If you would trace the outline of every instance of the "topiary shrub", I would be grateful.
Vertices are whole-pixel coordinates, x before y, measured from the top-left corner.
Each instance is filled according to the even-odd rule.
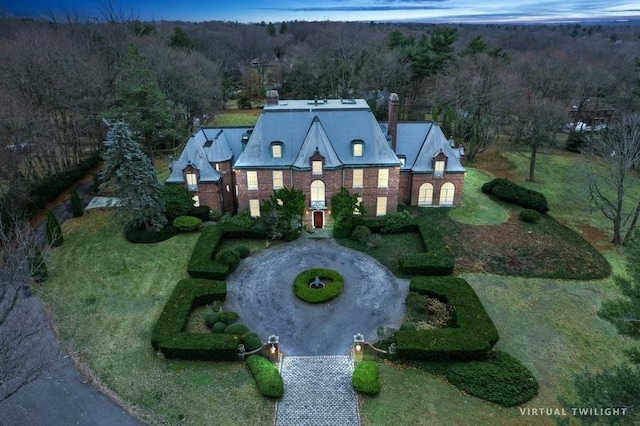
[[[71,194],[70,200],[71,204],[72,212],[73,217],[79,217],[83,216],[84,212],[82,201],[79,196],[76,189],[74,189]]]
[[[197,230],[201,227],[202,220],[196,217],[190,216],[177,216],[173,221],[173,225],[178,231],[185,232],[192,232]]]
[[[356,364],[352,377],[352,384],[355,390],[358,392],[370,395],[377,395],[381,389],[379,378],[379,374],[378,363],[371,361],[363,361]]]
[[[497,178],[482,185],[482,192],[494,195],[500,199],[517,204],[523,207],[536,210],[540,213],[544,214],[549,211],[546,198],[542,193],[522,187],[507,179]]]
[[[239,315],[235,312],[231,311],[224,312],[215,312],[205,315],[205,324],[211,328],[216,322],[221,322],[227,325],[233,324],[235,322],[239,319]]]
[[[126,240],[131,243],[138,244],[156,243],[164,241],[178,234],[178,231],[171,225],[167,225],[158,231],[146,231],[143,224],[139,226],[131,225],[126,227],[124,231]]]
[[[524,222],[531,223],[538,223],[540,220],[540,216],[538,212],[534,210],[530,209],[525,209],[519,212],[519,219]]]
[[[211,328],[212,333],[216,333],[220,334],[224,333],[225,329],[229,326],[226,323],[222,322],[217,322],[213,324]]]
[[[389,234],[403,232],[412,227],[413,223],[413,219],[408,211],[405,210],[400,212],[389,214],[382,218],[380,232],[384,234]]]
[[[246,258],[250,255],[250,251],[249,247],[242,245],[235,248],[234,249],[234,250],[238,256],[242,259]]]
[[[351,239],[358,242],[362,243],[366,243],[368,239],[369,239],[371,235],[371,231],[367,226],[363,225],[357,225],[354,229],[351,234]]]
[[[172,183],[173,184],[165,184],[161,189],[160,194],[165,204],[165,214],[167,219],[171,221],[177,217],[189,215],[194,206],[193,196],[184,185]]]
[[[57,247],[63,245],[63,237],[61,228],[59,223],[56,217],[52,211],[47,212],[45,228],[47,243],[53,247]]]
[[[249,368],[255,380],[259,392],[264,396],[271,398],[281,398],[284,391],[284,387],[282,377],[276,367],[267,359],[259,355],[250,355],[246,360]]]
[[[304,271],[297,276],[294,281],[294,294],[300,299],[309,303],[319,303],[326,302],[336,297],[341,294],[343,288],[344,280],[342,276],[336,271],[330,269],[318,268],[313,268]],[[323,288],[314,288],[310,287],[310,283],[317,277],[326,284]]]
[[[235,323],[226,327],[224,331],[224,334],[245,335],[243,334],[250,332],[250,329],[245,325],[241,323]]]
[[[262,347],[263,343],[259,336],[254,332],[248,332],[242,336],[241,340],[245,347],[245,350],[250,352],[258,349]]]
[[[240,258],[236,252],[232,250],[227,249],[221,251],[217,256],[216,260],[221,263],[228,266],[230,272],[236,269],[240,262]]]
[[[532,373],[516,359],[503,352],[497,351],[491,353],[488,361],[475,361],[453,364],[448,367],[446,375],[448,381],[465,392],[485,400],[507,407],[513,407],[524,403],[534,398],[538,393],[538,383]]]

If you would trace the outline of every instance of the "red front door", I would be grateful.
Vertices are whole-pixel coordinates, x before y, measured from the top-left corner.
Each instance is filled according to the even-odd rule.
[[[315,211],[313,212],[313,216],[314,228],[320,229],[318,228],[323,228],[323,221],[324,215],[322,211]]]

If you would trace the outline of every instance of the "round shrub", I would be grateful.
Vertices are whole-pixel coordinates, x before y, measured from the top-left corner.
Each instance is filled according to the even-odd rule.
[[[524,222],[531,223],[538,223],[540,219],[540,215],[537,211],[530,209],[525,209],[519,212],[519,219]]]
[[[250,255],[250,251],[249,247],[242,245],[237,247],[234,250],[238,256],[242,259],[243,259],[249,256]]]
[[[236,252],[232,250],[227,249],[220,252],[217,257],[217,261],[228,266],[230,272],[236,269],[240,262],[240,258]]]
[[[250,352],[258,349],[262,347],[263,343],[259,336],[254,332],[248,332],[243,335],[241,340],[244,345],[246,350]]]
[[[226,327],[223,334],[243,335],[251,331],[250,330],[246,325],[245,325],[241,323],[235,323]]]
[[[216,322],[211,326],[212,333],[222,334],[228,326],[226,323],[222,322]]]
[[[173,226],[178,230],[182,232],[190,232],[198,230],[202,222],[202,220],[198,218],[191,216],[178,216],[173,221]]]
[[[211,328],[215,323],[220,322],[224,323],[225,325],[229,325],[235,322],[239,319],[239,315],[236,312],[228,311],[226,312],[214,312],[206,315],[205,320],[206,325]]]
[[[294,279],[294,294],[300,299],[309,303],[319,303],[326,302],[336,297],[341,294],[343,288],[344,280],[342,276],[336,271],[330,269],[318,268],[312,268],[302,272]],[[310,283],[314,280],[316,276],[325,284],[324,288],[314,288],[310,287]]]
[[[462,390],[481,399],[493,402],[506,407],[513,407],[524,403],[535,397],[538,393],[538,384],[532,373],[516,359],[503,352],[494,351],[488,361],[475,361],[453,364],[448,367],[446,375],[448,381]]]
[[[357,225],[354,229],[351,234],[351,239],[361,243],[366,243],[369,238],[371,235],[371,231],[367,226],[363,225]]]
[[[377,395],[380,391],[381,387],[379,379],[378,363],[371,361],[363,361],[356,364],[352,377],[352,385],[357,392],[364,393],[370,395]]]

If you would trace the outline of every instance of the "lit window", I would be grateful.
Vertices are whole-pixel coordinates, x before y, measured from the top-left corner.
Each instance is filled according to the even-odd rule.
[[[363,186],[363,169],[353,169],[353,188],[362,188]]]
[[[442,187],[440,193],[440,205],[453,205],[454,201],[455,190],[455,186],[450,182],[446,182]]]
[[[284,204],[282,199],[277,199],[276,201],[279,206],[283,206],[283,204]]]
[[[273,184],[273,189],[279,189],[283,188],[283,171],[281,170],[274,170],[273,172],[272,170]]]
[[[275,143],[271,145],[272,153],[272,157],[275,158],[281,158],[282,156],[282,144],[278,143]]]
[[[230,192],[230,185],[226,185],[226,192]]]
[[[388,187],[389,173],[389,169],[379,169],[378,172],[378,187],[381,188],[386,188]]]
[[[353,213],[355,215],[361,215],[362,213],[361,207],[363,199],[362,197],[357,197],[357,201],[356,206]]]
[[[194,207],[199,207],[200,205],[200,203],[199,196],[197,195],[193,196],[192,198],[194,202]]]
[[[377,197],[376,210],[376,215],[379,216],[384,216],[386,215],[387,207],[387,197]]]
[[[315,175],[322,175],[322,161],[321,161],[316,160],[312,161],[312,174]]]
[[[196,191],[198,190],[197,185],[197,175],[194,173],[187,173],[185,176],[187,184],[188,190],[191,191]]]
[[[363,143],[361,142],[354,142],[353,145],[353,156],[357,157],[361,157],[363,154]]]
[[[320,202],[325,203],[325,185],[323,181],[319,180],[316,180],[311,183],[310,187],[311,197],[311,202]]]
[[[424,183],[419,187],[418,205],[421,206],[431,205],[433,197],[433,185],[429,183]]]
[[[216,171],[220,172],[220,164],[218,163],[216,163],[215,166]]]
[[[249,190],[258,190],[258,182],[257,171],[247,171],[247,186]]]
[[[405,167],[406,159],[405,157],[401,156],[399,157],[398,157],[400,161],[401,165],[401,168],[404,168]]]
[[[253,217],[259,217],[260,215],[260,200],[256,199],[249,200],[250,215]]]

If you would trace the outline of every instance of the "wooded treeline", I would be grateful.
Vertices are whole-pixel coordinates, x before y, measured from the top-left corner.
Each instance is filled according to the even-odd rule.
[[[218,112],[228,99],[236,99],[242,108],[261,102],[266,89],[277,88],[282,98],[365,97],[381,120],[385,118],[387,93],[400,93],[402,119],[424,119],[426,113],[434,113],[447,134],[465,145],[468,160],[484,150],[500,133],[531,147],[534,160],[537,147],[552,139],[566,121],[571,105],[583,113],[609,104],[618,111],[636,110],[638,104],[636,67],[640,28],[632,25],[568,25],[544,26],[392,24],[316,22],[244,24],[232,22],[142,22],[113,14],[98,22],[85,22],[70,16],[45,20],[1,19],[0,34],[0,193],[22,181],[44,179],[65,171],[100,147],[106,132],[103,119],[127,121],[138,134],[146,150],[172,149],[185,140],[195,122]]]

